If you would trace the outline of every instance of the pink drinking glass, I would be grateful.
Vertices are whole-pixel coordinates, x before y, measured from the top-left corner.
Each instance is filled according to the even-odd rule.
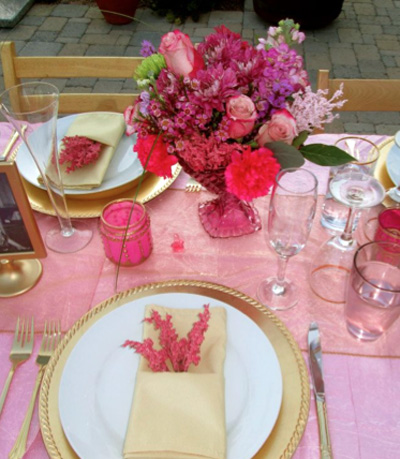
[[[362,245],[355,254],[347,290],[347,295],[345,307],[345,317],[348,331],[359,340],[374,341],[387,331],[400,315],[400,244],[383,241],[375,241]]]
[[[106,256],[113,262],[122,266],[134,266],[139,264],[146,260],[150,255],[153,247],[150,226],[150,219],[143,205],[137,202],[134,203],[130,200],[117,200],[106,205],[102,212],[100,220],[100,232],[103,243]],[[130,220],[128,225],[129,215]]]
[[[375,235],[375,241],[382,241],[395,242],[400,243],[400,208],[388,208],[380,212],[378,216],[378,226]]]

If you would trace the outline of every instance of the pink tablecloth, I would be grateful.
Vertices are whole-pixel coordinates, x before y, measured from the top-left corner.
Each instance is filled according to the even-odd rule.
[[[359,343],[349,335],[345,328],[342,306],[323,302],[313,295],[308,286],[307,277],[309,263],[318,248],[329,236],[320,226],[317,213],[310,238],[304,250],[289,262],[287,275],[302,286],[298,305],[290,311],[276,313],[292,333],[306,357],[306,334],[311,320],[318,321],[322,333],[330,432],[335,458],[397,458],[400,445],[400,401],[397,395],[400,390],[400,321],[383,337],[374,343]],[[190,279],[211,281],[237,289],[255,298],[257,286],[262,279],[276,272],[276,256],[268,246],[264,230],[238,239],[211,239],[202,229],[197,216],[197,203],[209,198],[208,193],[186,193],[181,189],[186,180],[183,175],[172,187],[147,205],[150,214],[154,241],[154,252],[146,262],[136,268],[121,268],[117,290],[123,290],[146,283],[171,279]],[[64,333],[88,310],[114,294],[115,265],[105,258],[97,230],[98,220],[88,220],[95,233],[94,240],[83,250],[74,254],[60,255],[49,251],[48,257],[42,260],[44,271],[41,281],[29,292],[18,297],[0,300],[0,388],[10,368],[8,357],[17,315],[35,314],[37,335],[35,355],[38,349],[40,332],[46,318],[60,318]],[[26,410],[37,369],[33,357],[17,371],[0,420],[0,457],[6,457],[14,442]],[[314,404],[311,400],[309,421],[305,433],[294,458],[319,458],[319,437]],[[48,457],[41,438],[36,409],[28,440],[29,447],[26,458],[39,459]],[[36,213],[37,220],[43,234],[55,218]],[[174,253],[171,247],[176,232],[184,241],[185,249],[183,253]],[[268,197],[255,201],[265,226]],[[320,180],[322,195],[326,186],[327,170],[313,166]],[[334,142],[335,136],[324,135],[311,141]]]

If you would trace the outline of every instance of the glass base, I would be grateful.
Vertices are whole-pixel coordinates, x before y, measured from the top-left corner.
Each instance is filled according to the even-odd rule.
[[[270,309],[275,310],[287,310],[295,306],[298,302],[298,289],[291,281],[285,280],[282,285],[277,285],[277,278],[268,278],[259,285],[257,292],[257,297],[261,303]]]
[[[338,235],[337,237],[332,238],[323,245],[318,252],[312,264],[309,279],[310,286],[313,292],[320,298],[325,301],[338,304],[345,303],[347,285],[355,251],[359,246],[355,240],[347,241],[342,241]]]
[[[60,253],[73,253],[82,249],[88,245],[93,236],[93,232],[86,223],[80,220],[72,221],[73,232],[69,235],[64,235],[59,224],[54,228],[48,231],[45,238],[45,243],[48,249]]]
[[[219,238],[236,237],[253,233],[261,229],[261,221],[257,210],[252,204],[242,201],[226,192],[217,198],[200,204],[198,209],[200,220],[204,228],[211,237]]]
[[[378,339],[381,335],[382,334],[376,334],[369,332],[366,331],[348,322],[346,324],[348,330],[350,334],[359,340],[364,341],[374,341]]]

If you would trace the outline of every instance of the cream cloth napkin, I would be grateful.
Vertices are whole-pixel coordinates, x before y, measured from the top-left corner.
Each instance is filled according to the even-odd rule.
[[[134,396],[129,423],[125,440],[124,459],[155,458],[188,459],[205,458],[220,459],[226,457],[225,404],[224,388],[225,388],[223,369],[225,357],[226,333],[226,310],[221,307],[210,307],[209,327],[201,347],[201,360],[198,366],[191,365],[188,372],[179,373],[167,372],[154,372],[150,370],[145,359],[141,357],[136,379]],[[149,316],[153,309],[158,311],[163,318],[166,313],[172,314],[174,326],[180,338],[186,336],[202,309],[171,309],[148,304],[145,315]],[[155,331],[152,324],[144,323],[144,339],[149,337],[153,339],[154,343],[158,343],[158,331]]]
[[[69,127],[66,136],[83,136],[103,144],[98,160],[72,172],[66,173],[67,162],[60,166],[61,174],[64,188],[75,189],[91,189],[100,186],[103,180],[111,159],[126,128],[123,115],[118,113],[114,113],[98,112],[100,113],[81,114],[76,117]],[[46,173],[49,179],[56,183],[58,182],[55,168],[53,164],[49,164],[46,169]],[[62,145],[60,145],[60,150],[62,149]]]

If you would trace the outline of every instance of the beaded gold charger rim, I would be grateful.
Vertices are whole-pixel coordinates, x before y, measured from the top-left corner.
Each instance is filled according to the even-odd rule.
[[[55,351],[47,366],[40,392],[39,407],[40,425],[44,442],[48,453],[51,458],[77,459],[77,456],[69,444],[63,432],[58,412],[58,391],[63,369],[70,353],[81,336],[98,320],[106,314],[132,300],[160,293],[187,293],[204,295],[229,304],[252,319],[266,335],[275,349],[281,368],[283,380],[283,396],[281,410],[274,428],[267,440],[253,459],[278,458],[291,458],[303,435],[308,419],[310,395],[308,372],[301,351],[290,332],[279,318],[255,300],[236,290],[216,283],[188,280],[171,280],[155,283],[145,284],[117,294],[94,307],[73,325]]]
[[[95,199],[91,198],[86,200],[66,197],[69,213],[71,218],[94,218],[99,217],[104,206],[112,200],[121,199],[133,199],[136,193],[138,180],[133,183],[129,183],[115,189],[109,190],[108,194],[103,193],[101,197]],[[139,191],[137,197],[138,201],[144,204],[150,201],[159,195],[172,185],[178,176],[181,170],[181,166],[175,164],[172,171],[172,177],[167,179],[148,173],[140,185]],[[22,178],[31,206],[34,210],[44,214],[55,216],[55,213],[48,196],[47,191],[37,187],[31,184]]]

